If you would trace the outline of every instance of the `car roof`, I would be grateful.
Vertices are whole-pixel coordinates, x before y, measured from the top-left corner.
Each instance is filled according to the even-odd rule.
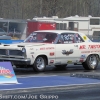
[[[72,33],[84,34],[77,31],[67,30],[39,30],[37,31],[33,31],[36,32],[52,32],[60,34],[65,32]]]
[[[64,33],[70,33],[68,34],[72,33],[76,33],[77,34],[78,33],[81,37],[85,37],[84,36],[88,38],[88,39],[83,41],[87,42],[91,41],[90,42],[92,41],[87,37],[89,36],[86,36],[86,34],[76,31],[68,30],[39,30],[37,31],[33,31],[36,32],[50,32],[59,34]]]

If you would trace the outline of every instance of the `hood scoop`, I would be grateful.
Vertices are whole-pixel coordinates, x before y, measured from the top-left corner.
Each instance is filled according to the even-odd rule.
[[[6,45],[6,44],[3,46],[9,46],[11,45]]]
[[[18,45],[18,47],[24,47],[26,46],[21,45]]]

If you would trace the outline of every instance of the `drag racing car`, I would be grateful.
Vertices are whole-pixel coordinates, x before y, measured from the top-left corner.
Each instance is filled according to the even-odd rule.
[[[34,70],[38,72],[44,71],[47,66],[45,65],[55,65],[53,66],[58,67],[62,68],[65,67],[69,64],[78,64],[78,63],[82,64],[85,69],[90,70],[94,70],[97,68],[99,60],[100,54],[100,43],[94,42],[91,41],[85,34],[78,32],[74,31],[62,30],[42,30],[40,31],[35,31],[26,38],[23,43],[9,44],[1,44],[0,47],[0,61],[9,61],[14,65],[16,65],[16,67],[22,67],[20,68],[29,67],[33,67]]]

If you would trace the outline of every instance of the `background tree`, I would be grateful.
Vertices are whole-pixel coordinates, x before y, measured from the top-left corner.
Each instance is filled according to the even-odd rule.
[[[82,16],[86,16],[90,15],[99,17],[100,15],[100,0],[0,0],[0,17],[14,19],[31,19],[36,16],[44,16],[49,17],[54,16],[65,17],[77,15]]]

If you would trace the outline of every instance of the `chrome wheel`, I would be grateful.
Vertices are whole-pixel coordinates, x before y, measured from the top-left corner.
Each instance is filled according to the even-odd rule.
[[[41,70],[44,69],[45,65],[45,62],[43,58],[42,57],[38,57],[36,60],[36,65],[37,69]]]
[[[33,67],[34,71],[38,72],[42,72],[45,71],[46,65],[46,58],[42,56],[38,56],[35,61],[33,65]]]
[[[95,70],[97,68],[98,64],[98,56],[91,54],[93,55],[89,55],[86,60],[86,61],[82,63],[83,67],[87,70]]]
[[[89,62],[90,66],[94,68],[97,64],[97,60],[96,56],[92,55],[89,60]]]

